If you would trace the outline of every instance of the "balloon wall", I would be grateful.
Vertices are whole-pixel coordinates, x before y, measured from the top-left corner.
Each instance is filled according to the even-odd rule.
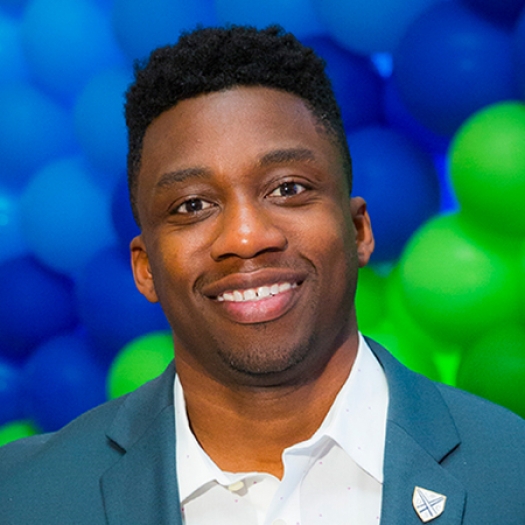
[[[452,384],[499,402],[525,417],[525,88],[525,0],[226,0],[0,0],[0,391],[0,444],[35,432],[56,430],[84,411],[133,388],[162,371],[173,354],[167,323],[158,305],[150,304],[136,291],[129,266],[128,243],[137,232],[128,203],[125,175],[126,135],[123,116],[123,93],[132,78],[132,61],[146,57],[153,47],[175,42],[181,30],[203,24],[246,23],[260,27],[276,22],[290,30],[325,59],[342,112],[354,163],[354,191],[367,199],[378,246],[371,265],[361,271],[357,299],[360,330],[385,344],[406,365],[437,380]]]

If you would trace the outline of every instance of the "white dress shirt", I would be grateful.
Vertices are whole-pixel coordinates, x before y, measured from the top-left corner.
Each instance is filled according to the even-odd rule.
[[[359,335],[358,353],[352,370],[320,427],[311,438],[284,450],[282,455],[284,472],[282,480],[264,472],[232,473],[222,471],[200,446],[189,426],[181,383],[177,375],[174,386],[175,424],[177,430],[176,451],[178,485],[184,524],[192,525],[377,525],[380,519],[383,476],[383,466],[388,400],[388,390],[384,372],[363,337]]]

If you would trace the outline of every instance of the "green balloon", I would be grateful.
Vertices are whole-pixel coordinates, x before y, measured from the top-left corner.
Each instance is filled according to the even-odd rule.
[[[432,379],[454,386],[456,382],[456,377],[462,350],[461,346],[453,342],[440,339],[422,328],[420,324],[408,311],[403,296],[401,284],[399,265],[388,276],[385,295],[387,308],[387,322],[393,326],[400,342],[404,347],[404,353],[413,352],[412,356],[405,358],[401,357],[402,362],[407,366],[426,375]],[[424,364],[429,360],[433,362],[430,373],[425,373],[424,368],[428,369],[428,365]],[[418,360],[422,361],[421,367],[413,364]]]
[[[519,309],[517,282],[518,275],[516,261],[500,251],[483,236],[473,237],[473,230],[465,228],[460,214],[437,216],[427,223],[411,238],[400,260],[400,276],[403,301],[409,313],[423,328],[438,339],[447,340],[460,345],[471,340],[492,327],[516,317]]]
[[[426,351],[426,348],[418,347],[403,332],[398,331],[396,326],[387,320],[374,330],[366,333],[366,335],[384,346],[402,363],[407,367],[414,371],[422,374],[434,380],[440,380],[440,374],[432,358],[432,355]]]
[[[502,233],[525,234],[525,214],[523,209],[525,201],[525,105],[518,102],[504,102],[487,107],[475,114],[465,122],[455,135],[450,150],[450,162],[452,183],[458,200],[464,213],[478,224]]]
[[[522,326],[511,324],[494,329],[485,335],[467,349],[460,364],[458,375],[457,386],[508,408],[521,416],[525,418],[525,330]]]
[[[0,447],[10,442],[37,434],[40,432],[34,423],[28,420],[15,420],[0,426]]]
[[[154,332],[135,339],[123,347],[112,363],[108,376],[108,394],[110,398],[115,398],[134,390],[146,382],[158,376],[163,372],[174,357],[174,351],[171,333],[167,332]]]
[[[385,303],[384,298],[385,278],[380,276],[371,267],[362,267],[359,271],[356,295],[356,310],[359,329],[365,332],[377,326],[383,321],[385,314]]]

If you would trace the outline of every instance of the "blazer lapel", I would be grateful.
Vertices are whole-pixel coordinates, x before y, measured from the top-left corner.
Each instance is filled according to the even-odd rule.
[[[389,402],[384,467],[384,480],[381,525],[420,525],[426,519],[440,525],[461,525],[466,497],[466,491],[462,484],[446,470],[444,465],[447,456],[460,446],[460,440],[454,423],[447,406],[437,388],[433,383],[403,367],[387,352],[375,342],[368,340],[369,344],[384,368],[389,388]],[[444,511],[438,516],[433,517],[433,511],[425,511],[424,505],[419,507],[421,518],[416,511],[413,502],[414,491],[416,486],[446,497]]]
[[[158,525],[182,525],[176,476],[175,453],[175,437],[172,389],[174,374],[174,367],[172,363],[165,373],[155,380],[129,395],[118,412],[107,434],[113,445],[121,450],[122,456],[101,478],[101,487],[108,525],[141,525],[147,523]]]

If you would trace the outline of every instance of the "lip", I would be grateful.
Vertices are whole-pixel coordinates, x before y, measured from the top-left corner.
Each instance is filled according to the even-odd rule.
[[[301,294],[303,282],[306,278],[306,272],[277,268],[267,268],[245,273],[237,273],[231,274],[205,286],[201,291],[224,314],[233,321],[242,324],[256,324],[276,320],[288,312],[294,305]],[[230,301],[219,301],[218,296],[238,290],[239,291],[282,283],[288,283],[296,285],[285,291],[261,299],[238,302]]]

